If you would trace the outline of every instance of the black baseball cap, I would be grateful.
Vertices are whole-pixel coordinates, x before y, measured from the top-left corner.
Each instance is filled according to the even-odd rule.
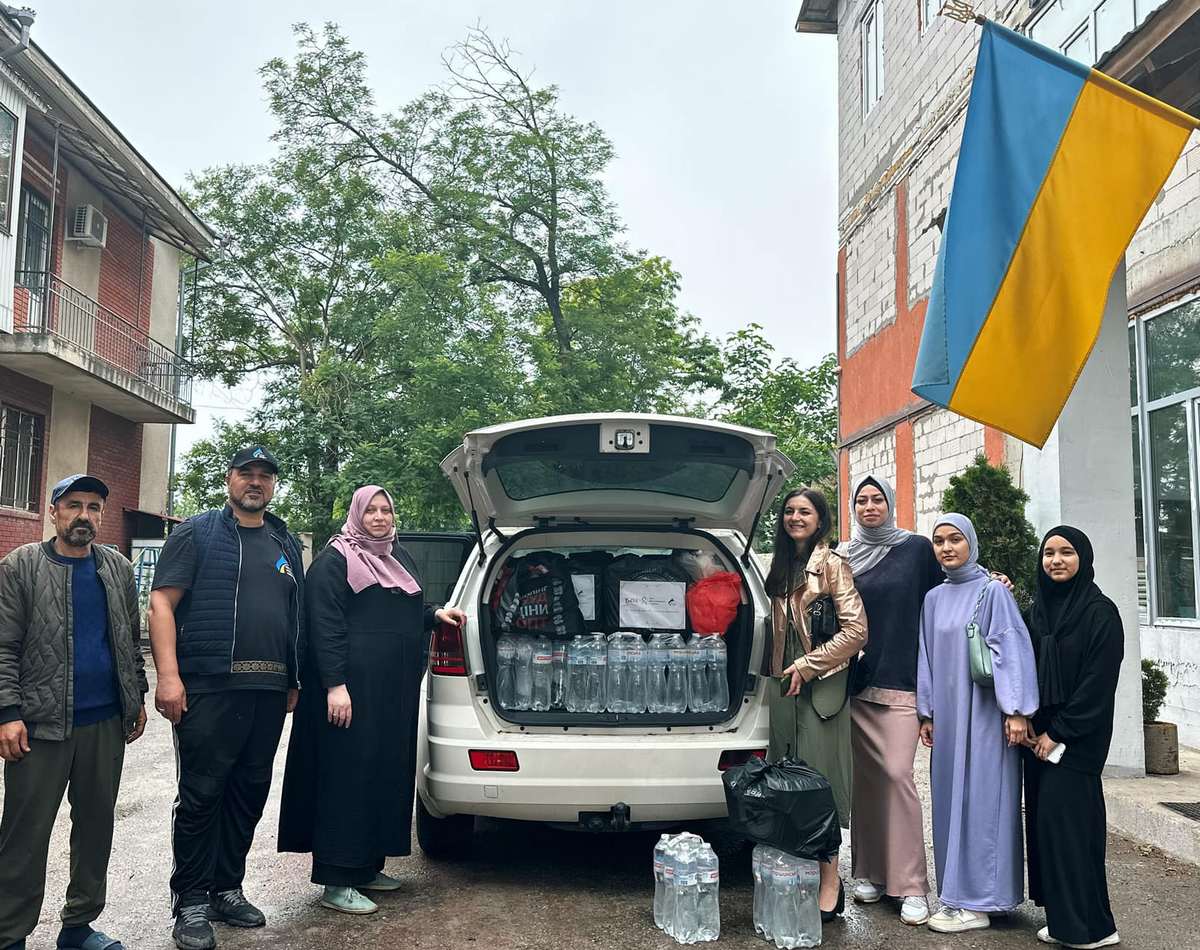
[[[260,445],[254,445],[240,450],[233,455],[229,463],[229,469],[239,468],[255,462],[261,463],[270,468],[273,473],[277,474],[280,468],[274,457],[266,448]]]
[[[70,475],[56,483],[52,489],[50,499],[51,504],[56,504],[62,496],[72,491],[95,492],[106,500],[110,492],[105,483],[98,478],[84,473]]]

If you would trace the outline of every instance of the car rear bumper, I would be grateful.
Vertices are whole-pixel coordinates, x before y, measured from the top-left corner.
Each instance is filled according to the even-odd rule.
[[[766,749],[768,740],[765,708],[746,709],[737,731],[614,735],[498,733],[465,737],[460,729],[452,738],[429,734],[425,760],[418,779],[419,791],[429,811],[436,816],[463,814],[552,822],[577,823],[585,813],[609,813],[618,803],[628,806],[628,820],[633,823],[686,821],[726,817],[726,806],[718,763],[724,751]],[[516,772],[474,771],[467,756],[471,749],[515,751],[520,769]]]

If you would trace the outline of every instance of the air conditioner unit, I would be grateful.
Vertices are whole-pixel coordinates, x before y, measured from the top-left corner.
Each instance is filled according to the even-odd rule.
[[[97,208],[91,205],[82,205],[73,209],[70,216],[67,240],[78,242],[86,246],[104,248],[106,243],[108,221],[104,214]]]

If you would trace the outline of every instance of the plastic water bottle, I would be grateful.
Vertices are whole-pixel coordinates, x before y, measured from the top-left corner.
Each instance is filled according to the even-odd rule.
[[[580,634],[575,636],[567,648],[567,666],[566,709],[570,712],[583,712],[586,705],[587,682],[590,669],[590,638]]]
[[[688,662],[688,709],[693,712],[706,712],[710,709],[707,667],[707,651],[701,646],[701,642],[705,637],[695,636],[687,646]]]
[[[628,673],[628,691],[625,698],[626,712],[638,714],[646,711],[645,660],[645,644],[640,634],[631,632],[626,639],[625,650]]]
[[[626,634],[619,631],[609,635],[607,647],[607,710],[614,713],[627,712],[628,675],[626,649]]]
[[[689,840],[681,843],[678,851],[676,863],[675,886],[676,891],[673,936],[678,943],[691,944],[697,942],[699,930],[699,898],[698,875],[700,846],[693,841]]]
[[[553,644],[553,653],[551,691],[551,708],[560,709],[565,708],[566,702],[567,643],[563,640],[556,640]]]
[[[674,935],[674,922],[677,894],[675,883],[677,867],[678,845],[678,836],[671,836],[668,840],[664,853],[663,872],[663,897],[661,914],[662,920],[662,929],[669,935]]]
[[[770,887],[769,867],[774,858],[771,853],[775,849],[762,845],[756,845],[753,850],[752,859],[753,894],[753,910],[752,915],[755,932],[770,941],[771,937],[768,915],[769,903],[767,899],[767,893]]]
[[[668,659],[666,685],[663,711],[670,713],[684,713],[688,705],[688,679],[690,654],[680,634],[669,634],[666,639],[669,655]]]
[[[654,882],[653,915],[655,926],[664,929],[664,908],[666,884],[665,868],[671,844],[671,836],[664,833],[656,844],[653,853],[653,876]]]
[[[534,711],[548,711],[551,707],[553,663],[553,645],[549,639],[541,637],[532,640],[531,684],[531,699],[529,708]]]
[[[772,865],[771,913],[771,930],[774,943],[779,950],[794,950],[799,944],[799,916],[796,859],[783,852],[778,852]]]
[[[806,948],[819,946],[822,941],[822,925],[819,904],[820,871],[817,861],[796,858],[798,867],[797,878],[797,889],[799,910],[796,946]]]
[[[588,673],[585,711],[592,713],[603,712],[606,708],[606,692],[607,646],[603,633],[594,633],[589,646],[589,656],[590,660]]]
[[[698,941],[716,941],[720,935],[719,872],[719,860],[710,844],[704,843],[698,852],[698,867],[697,902],[698,908],[697,937]]]
[[[727,671],[727,646],[723,637],[715,634],[701,638],[700,645],[706,656],[706,669],[708,680],[708,711],[724,712],[728,709],[730,698]]]
[[[666,711],[666,689],[669,660],[669,650],[666,634],[654,633],[645,652],[645,706],[650,713],[661,713]]]
[[[502,636],[497,642],[497,680],[496,701],[502,709],[511,709],[515,707],[516,691],[516,663],[517,643],[511,636]]]
[[[528,710],[531,704],[533,691],[532,678],[533,642],[531,638],[526,636],[518,638],[516,651],[515,690],[514,708],[518,710]]]

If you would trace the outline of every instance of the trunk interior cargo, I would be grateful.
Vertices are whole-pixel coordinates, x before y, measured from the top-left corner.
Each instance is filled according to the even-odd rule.
[[[731,719],[744,700],[754,645],[755,616],[741,564],[720,538],[695,528],[645,526],[589,528],[565,525],[527,530],[508,539],[488,565],[479,612],[479,636],[486,674],[486,692],[497,715],[514,725],[542,727],[714,727]],[[512,684],[521,667],[540,670],[539,683],[544,684],[546,650],[554,652],[551,677],[561,668],[561,689],[553,689],[550,709],[524,703]],[[603,708],[573,702],[572,670],[586,679],[588,666],[603,681],[629,684],[603,699]],[[679,690],[671,691],[671,677],[679,677],[683,662],[691,662],[700,686],[686,691],[686,709],[679,710]],[[700,625],[703,633],[719,633],[724,649],[695,630]],[[639,668],[641,679],[620,680]],[[586,661],[580,643],[592,646]]]

